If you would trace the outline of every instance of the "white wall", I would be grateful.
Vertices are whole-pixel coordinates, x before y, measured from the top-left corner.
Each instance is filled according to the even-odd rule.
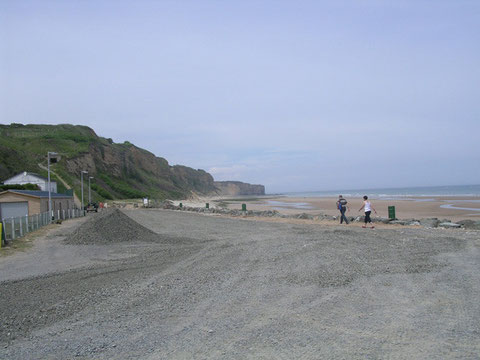
[[[4,181],[6,185],[18,184],[22,185],[30,183],[35,184],[39,186],[42,191],[48,191],[48,181],[44,179],[28,173],[24,172]],[[51,188],[51,192],[57,192],[57,184],[54,180],[50,182]]]

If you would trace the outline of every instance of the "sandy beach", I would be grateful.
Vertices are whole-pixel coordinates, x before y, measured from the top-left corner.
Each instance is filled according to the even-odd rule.
[[[436,197],[411,197],[405,198],[371,199],[371,203],[377,211],[377,216],[388,217],[388,206],[395,206],[397,219],[412,219],[431,218],[448,219],[455,221],[466,219],[480,220],[480,198],[468,197],[434,196]],[[239,196],[227,198],[214,197],[180,201],[174,202],[178,205],[181,201],[185,206],[204,207],[207,202],[211,206],[226,206],[230,209],[242,209],[242,204],[246,204],[248,210],[276,210],[283,214],[307,213],[313,215],[317,214],[338,215],[335,197],[294,197],[280,196],[246,197]],[[363,203],[363,199],[359,198],[347,198],[350,210],[346,215],[351,216],[363,215],[362,211],[358,211]]]

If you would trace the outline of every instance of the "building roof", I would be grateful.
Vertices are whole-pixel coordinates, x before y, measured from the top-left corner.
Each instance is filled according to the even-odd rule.
[[[0,196],[1,195],[8,192],[23,195],[39,198],[47,198],[49,197],[49,193],[48,191],[28,190],[22,190],[11,189],[0,192]],[[51,192],[51,198],[73,198],[73,196]]]
[[[36,173],[24,171],[24,172],[19,173],[3,181],[8,181],[16,177],[21,175],[26,176],[28,175],[36,177],[45,181],[48,181],[48,178],[46,178]],[[51,181],[52,183],[57,181],[51,180]]]

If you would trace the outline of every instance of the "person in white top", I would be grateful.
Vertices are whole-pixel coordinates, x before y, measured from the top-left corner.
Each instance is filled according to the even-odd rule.
[[[364,196],[363,199],[364,199],[364,203],[360,209],[359,210],[360,212],[363,208],[365,212],[365,224],[361,227],[366,228],[368,222],[369,224],[370,222],[372,230],[374,227],[371,220],[370,215],[372,210],[372,208],[376,215],[377,212],[371,204],[369,200],[368,201],[368,196]]]

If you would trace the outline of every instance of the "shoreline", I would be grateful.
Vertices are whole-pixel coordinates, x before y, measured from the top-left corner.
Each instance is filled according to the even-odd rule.
[[[448,219],[454,221],[469,219],[476,221],[480,221],[480,197],[460,196],[434,196],[428,197],[418,196],[414,197],[410,196],[406,198],[399,197],[377,198],[371,198],[372,205],[377,211],[376,216],[388,218],[388,206],[395,206],[397,219],[414,219],[429,218]],[[337,197],[292,197],[284,195],[266,195],[260,196],[204,197],[195,199],[177,200],[172,203],[178,206],[181,202],[184,206],[197,207],[205,207],[207,202],[212,207],[220,207],[240,210],[245,203],[248,210],[261,211],[275,210],[285,215],[304,213],[313,215],[322,214],[334,216],[339,215],[336,205]],[[364,201],[361,197],[346,197],[350,210],[346,216],[363,216],[363,211],[358,212]]]

